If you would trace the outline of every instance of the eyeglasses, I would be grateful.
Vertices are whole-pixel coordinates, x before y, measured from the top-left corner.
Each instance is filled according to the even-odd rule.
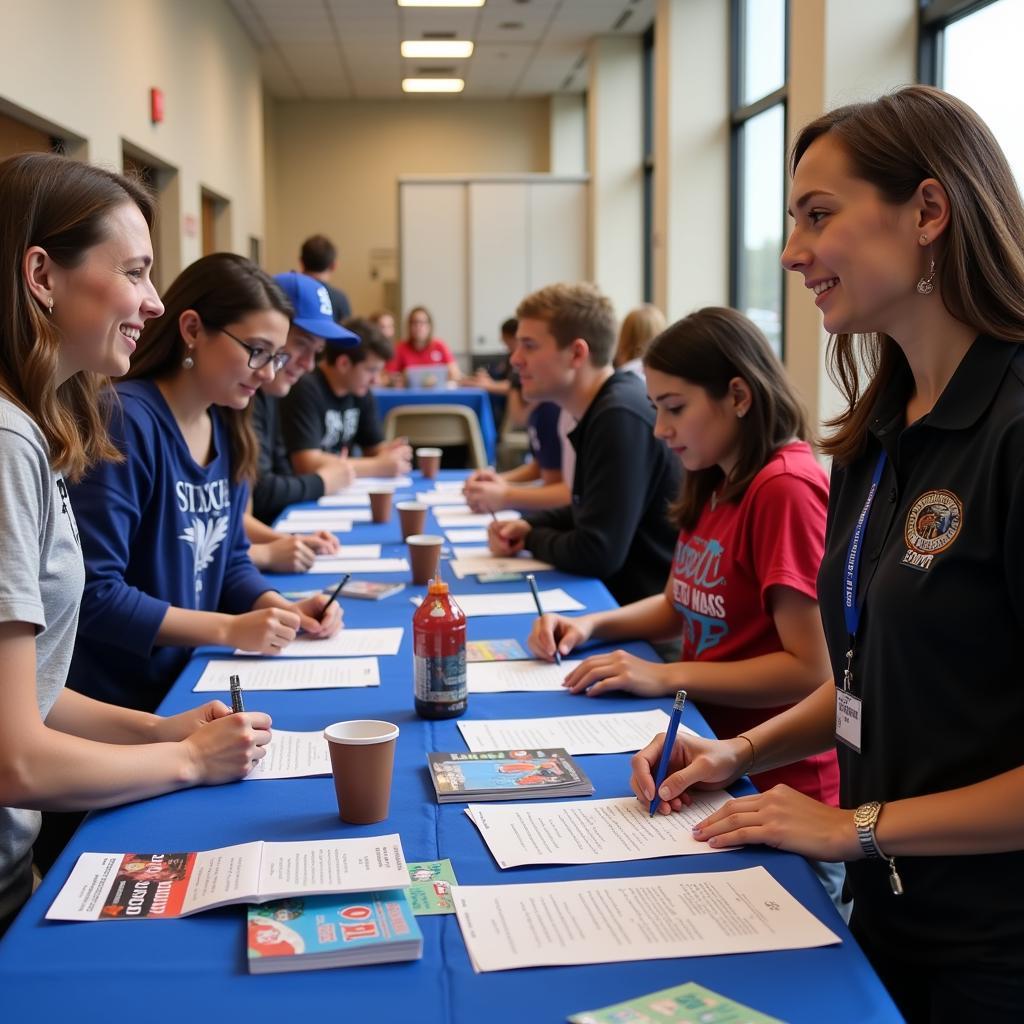
[[[259,369],[271,364],[275,373],[283,368],[289,361],[291,357],[290,353],[284,352],[273,353],[266,349],[251,345],[236,336],[231,332],[222,327],[215,327],[214,329],[226,335],[237,343],[249,353],[248,366],[252,369]]]

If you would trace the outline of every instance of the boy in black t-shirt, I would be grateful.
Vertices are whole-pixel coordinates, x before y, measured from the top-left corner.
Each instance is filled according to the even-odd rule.
[[[338,347],[329,342],[315,371],[298,382],[281,404],[282,432],[295,473],[313,473],[345,459],[358,476],[394,476],[409,472],[412,452],[405,439],[384,442],[372,390],[391,354],[391,348],[376,327],[361,319],[352,319],[345,324],[362,339],[355,347]],[[350,455],[358,447],[359,456]]]

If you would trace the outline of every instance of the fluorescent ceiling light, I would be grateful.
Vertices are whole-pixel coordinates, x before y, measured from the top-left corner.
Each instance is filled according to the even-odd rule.
[[[472,41],[464,40],[406,40],[401,43],[401,57],[406,58],[449,58],[460,59],[469,57],[473,54],[474,45]]]
[[[397,0],[398,6],[403,7],[450,7],[476,8],[484,6],[486,0]]]
[[[459,78],[406,78],[402,80],[403,92],[414,93],[458,93],[464,91],[464,80]]]

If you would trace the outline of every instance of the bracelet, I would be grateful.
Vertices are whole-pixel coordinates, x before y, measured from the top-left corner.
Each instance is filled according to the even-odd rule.
[[[751,758],[749,764],[745,769],[746,773],[749,773],[753,767],[756,761],[756,749],[750,737],[742,733],[737,735],[737,737],[745,740],[749,744],[751,751]]]

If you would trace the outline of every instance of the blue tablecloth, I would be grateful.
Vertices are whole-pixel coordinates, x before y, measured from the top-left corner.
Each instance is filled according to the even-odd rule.
[[[247,706],[268,711],[279,728],[310,731],[344,718],[379,717],[400,725],[390,817],[378,826],[352,826],[339,822],[330,778],[249,782],[189,790],[90,815],[0,945],[0,987],[4,1019],[99,1021],[130,1019],[153,1021],[260,1019],[368,1021],[515,1024],[563,1021],[570,1012],[601,1006],[692,979],[793,1024],[897,1022],[897,1011],[804,860],[766,849],[592,866],[500,870],[460,805],[436,805],[425,764],[428,750],[465,749],[454,721],[422,722],[412,711],[410,596],[425,591],[411,585],[381,603],[342,599],[348,626],[406,626],[400,655],[381,659],[381,687],[365,689],[251,693]],[[408,860],[450,857],[461,883],[480,884],[659,875],[688,871],[720,871],[761,864],[844,941],[840,946],[809,950],[474,974],[454,915],[419,918],[425,940],[421,962],[253,977],[246,973],[244,907],[227,907],[175,922],[46,923],[44,915],[81,851],[188,851],[258,840],[293,840],[381,834],[399,831]],[[471,694],[468,717],[491,719],[668,707],[668,699],[659,702],[614,695],[592,700],[563,693]],[[581,757],[600,797],[628,795],[629,755]],[[593,610],[614,606],[599,581],[545,572],[543,587],[562,586]],[[469,638],[526,637],[531,616],[470,618]],[[165,713],[182,711],[208,696],[190,692],[210,651],[193,659],[162,705]],[[384,544],[384,557],[404,554],[397,524],[358,524],[342,541]],[[281,577],[282,591],[328,585],[330,577]],[[457,593],[518,589],[518,584],[483,585],[467,579],[453,584]],[[691,703],[686,724],[706,734],[706,727]],[[630,644],[636,654],[650,651],[644,644]]]
[[[475,412],[480,424],[481,432],[489,463],[493,465],[496,459],[497,432],[489,394],[480,388],[462,387],[454,389],[378,388],[373,391],[382,422],[389,410],[399,405],[442,404],[455,404],[467,406]]]

